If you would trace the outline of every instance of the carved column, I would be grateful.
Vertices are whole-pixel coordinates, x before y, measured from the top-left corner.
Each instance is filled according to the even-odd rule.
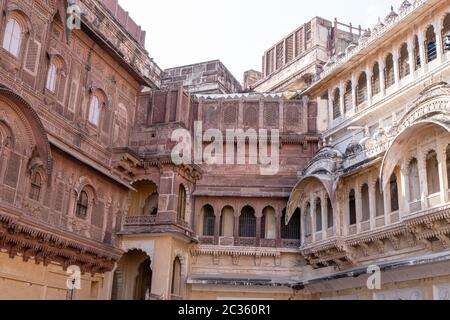
[[[408,63],[411,76],[414,80],[415,76],[415,73],[414,69],[415,63],[414,45],[413,38],[411,35],[407,40],[408,59]]]
[[[312,241],[315,242],[316,240],[316,208],[314,196],[312,193],[310,196],[310,204],[311,220],[312,224],[311,228],[312,234]]]
[[[420,55],[421,64],[422,74],[426,72],[427,68],[427,63],[425,46],[425,42],[424,31],[419,29],[418,32],[419,51]]]
[[[383,97],[387,96],[386,95],[385,80],[385,63],[384,59],[380,56],[379,60],[379,64],[380,86],[380,90]]]
[[[220,229],[221,213],[217,206],[215,206],[214,209],[215,218],[214,235],[214,243],[215,245],[219,245],[220,243]]]
[[[409,214],[410,210],[410,200],[411,198],[409,190],[410,190],[409,185],[409,174],[408,165],[407,163],[403,163],[400,172],[400,178],[401,179],[397,180],[399,190],[399,207],[400,219],[405,216]],[[389,207],[391,207],[390,204],[390,198],[389,201]],[[400,200],[401,198],[402,200],[401,202]]]
[[[357,233],[360,233],[361,231],[362,213],[362,201],[361,190],[361,186],[358,185],[356,189],[355,188],[356,211]]]
[[[356,74],[352,74],[351,80],[352,82],[352,107],[355,113],[356,113],[356,103],[357,99],[356,98],[357,94],[357,90],[356,89],[357,85],[355,75]]]
[[[443,53],[443,42],[441,30],[441,25],[438,17],[434,22],[433,24],[435,31],[436,36],[436,40],[437,60],[440,65],[442,63]]]
[[[305,210],[301,210],[301,241],[301,245],[303,245],[305,244],[305,240],[306,236],[305,237],[306,231],[306,223],[305,214]],[[282,223],[284,223],[283,221]]]
[[[341,116],[344,117],[345,113],[345,103],[344,96],[345,90],[343,81],[340,81],[339,85],[340,97],[340,108]]]
[[[329,112],[328,110],[328,120],[329,126],[331,126],[333,122],[334,118],[334,107],[333,109],[334,99],[333,92],[330,87],[330,89],[328,91],[328,108]]]
[[[370,228],[373,229],[376,227],[376,195],[375,184],[372,180],[369,184],[369,198],[370,218]]]
[[[366,76],[367,84],[367,98],[368,106],[372,105],[372,71],[370,67],[368,66],[366,66],[366,72],[367,78]]]
[[[422,210],[429,208],[428,203],[428,186],[427,182],[426,163],[426,156],[427,155],[423,154],[423,151],[419,149],[418,167],[419,171],[419,179],[421,187],[421,194]]]
[[[398,88],[399,86],[400,81],[399,70],[399,52],[398,48],[394,47],[393,46],[392,53],[393,57],[394,73],[395,88]]]
[[[441,200],[441,204],[447,203],[449,198],[448,189],[449,191],[448,182],[447,161],[446,148],[447,144],[441,143],[439,143],[437,148],[438,166],[439,172],[440,188]]]
[[[259,212],[260,213],[256,214],[256,241],[255,246],[258,247],[260,246],[261,238],[264,238],[264,236],[265,235],[261,234],[261,231],[262,217],[264,213],[260,210],[263,210],[260,208],[256,208],[257,212]],[[267,230],[266,231],[267,233]]]
[[[384,205],[384,211],[385,221],[385,225],[387,225],[391,224],[390,213],[391,215],[391,204],[390,199],[391,195],[390,188],[390,184],[388,183],[383,193]],[[383,188],[385,187],[383,186],[382,186]]]
[[[235,246],[238,245],[239,245],[240,238],[239,234],[240,218],[240,213],[241,209],[239,206],[238,209],[235,213],[234,220],[234,240]]]
[[[327,199],[325,191],[322,191],[321,196],[321,201],[322,221],[322,239],[326,239],[328,226],[328,220],[327,207],[328,207],[327,203]]]
[[[275,215],[276,229],[276,245],[277,247],[281,247],[282,240],[281,237],[281,228],[282,224],[286,224],[284,223],[286,222],[281,220],[282,216],[282,207],[281,209],[279,205],[276,208],[277,212],[276,210],[277,214]]]

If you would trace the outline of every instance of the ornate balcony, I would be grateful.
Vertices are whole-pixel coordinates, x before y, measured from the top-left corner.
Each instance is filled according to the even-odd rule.
[[[129,216],[125,217],[122,227],[121,233],[126,234],[148,233],[152,233],[171,232],[180,233],[189,237],[193,239],[194,233],[187,222],[181,219],[177,219],[173,221],[159,221],[157,215],[147,215],[145,216]]]

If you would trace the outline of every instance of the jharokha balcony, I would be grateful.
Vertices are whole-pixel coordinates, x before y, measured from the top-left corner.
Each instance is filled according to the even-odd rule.
[[[145,233],[153,234],[151,233],[170,232],[180,233],[189,237],[193,237],[193,232],[188,223],[184,220],[180,218],[163,220],[156,215],[149,215],[147,216],[127,216],[124,220],[122,226],[122,234],[147,234]]]

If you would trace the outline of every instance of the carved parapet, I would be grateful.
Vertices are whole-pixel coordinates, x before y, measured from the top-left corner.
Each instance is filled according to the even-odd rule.
[[[410,233],[414,234],[415,238],[428,247],[431,247],[431,240],[436,238],[440,240],[441,244],[446,247],[449,246],[448,236],[450,235],[450,226],[449,222],[450,218],[450,205],[446,205],[438,208],[434,208],[429,210],[423,211],[405,220],[404,222]]]
[[[274,266],[280,266],[282,253],[293,253],[298,252],[297,250],[287,249],[264,248],[246,247],[228,247],[208,245],[201,245],[193,247],[190,251],[190,254],[196,264],[198,256],[212,256],[214,264],[219,265],[220,263],[220,257],[227,256],[232,258],[233,265],[239,265],[240,259],[242,257],[253,257],[255,262],[255,266],[260,266],[262,258],[273,258]]]

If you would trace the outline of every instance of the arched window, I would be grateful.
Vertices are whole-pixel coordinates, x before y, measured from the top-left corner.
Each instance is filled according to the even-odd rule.
[[[261,238],[264,239],[276,239],[276,224],[275,211],[271,206],[267,207],[263,210],[263,214],[261,218]]]
[[[171,293],[176,296],[181,296],[181,263],[180,258],[176,257],[173,263],[172,276],[172,280]]]
[[[214,236],[215,226],[215,216],[213,207],[209,205],[206,205],[203,209],[203,236]]]
[[[76,216],[83,219],[87,218],[88,210],[88,196],[87,192],[83,191],[82,191],[78,199],[76,209]]]
[[[426,50],[427,62],[431,62],[437,58],[436,37],[435,31],[433,26],[430,25],[427,29],[426,34],[425,46]]]
[[[305,214],[305,236],[308,237],[312,235],[312,223],[311,210],[311,206],[309,202],[306,207]]]
[[[334,226],[334,214],[333,207],[331,201],[329,197],[327,197],[327,227],[329,228],[333,228]]]
[[[55,64],[53,63],[51,63],[49,68],[47,77],[46,88],[50,91],[54,93],[56,91],[57,73],[57,68]]]
[[[22,27],[16,19],[10,18],[7,23],[3,40],[3,48],[13,55],[13,56],[18,57],[20,53],[21,44],[22,40]]]
[[[300,209],[297,208],[294,213],[289,222],[289,224],[285,225],[286,213],[286,209],[283,210],[283,212],[281,220],[281,238],[284,239],[289,239],[293,240],[294,239],[299,240],[301,236],[301,214]]]
[[[321,200],[319,197],[316,201],[315,206],[316,225],[316,232],[318,232],[322,231],[322,205]]]
[[[400,49],[399,60],[399,78],[402,79],[410,74],[410,67],[408,62],[409,58],[409,56],[408,47],[406,43],[403,43]]]
[[[183,185],[180,185],[179,187],[178,198],[178,206],[177,211],[178,219],[183,220],[185,219],[186,207],[186,191]]]
[[[254,107],[247,107],[246,111],[245,109],[244,120],[244,124],[248,126],[256,125],[256,124],[258,120],[258,113],[256,108]]]
[[[367,100],[368,95],[367,92],[367,77],[365,72],[362,72],[358,80],[357,89],[357,106],[358,106]]]
[[[248,238],[252,238],[256,237],[256,219],[255,212],[253,208],[249,206],[247,206],[242,209],[240,218],[239,219],[239,236],[241,237]]]
[[[415,66],[415,70],[417,70],[421,68],[421,64],[420,49],[418,37],[416,34],[414,37],[414,54]]]
[[[349,195],[349,223],[352,227],[352,225],[356,225],[357,221],[356,214],[356,204],[355,191],[353,190],[352,189]]]
[[[431,195],[435,194],[440,192],[440,188],[439,173],[437,155],[435,151],[432,151],[428,153],[426,160],[427,183],[428,187],[428,194]]]
[[[340,92],[339,88],[336,88],[334,92],[333,99],[333,119],[336,119],[340,117],[341,116],[341,112],[340,107],[341,109],[340,98]]]
[[[394,172],[394,174],[391,175],[390,182],[390,190],[391,212],[395,212],[399,210],[399,195],[398,190],[397,177]]]
[[[385,61],[385,71],[384,69],[385,75],[385,88],[388,88],[392,86],[395,82],[394,66],[393,59],[393,55],[390,53],[389,53]]]
[[[367,184],[364,184],[361,189],[362,210],[362,221],[364,222],[369,220],[370,218],[370,211],[369,192],[369,188]]]
[[[409,166],[409,190],[410,202],[415,202],[420,200],[421,196],[420,183],[419,176],[418,163],[416,158],[414,158],[410,161]]]
[[[378,62],[374,64],[372,72],[372,94],[373,96],[379,93],[380,93],[381,89],[380,82],[380,70]]]
[[[377,217],[384,216],[385,213],[384,208],[384,201],[383,194],[380,187],[380,180],[378,179],[375,185],[375,193],[376,211],[376,215]]]
[[[41,191],[42,183],[41,175],[39,173],[35,173],[32,177],[31,182],[31,187],[29,196],[31,200],[39,201],[40,199],[40,195]]]
[[[344,101],[344,106],[345,112],[346,112],[350,111],[353,107],[352,94],[352,82],[350,81],[348,81],[345,86]]]
[[[99,98],[95,95],[93,95],[90,102],[89,113],[89,117],[88,119],[90,123],[96,126],[100,125],[99,124],[100,118],[100,102]]]
[[[446,14],[445,19],[444,17],[442,32],[443,45],[444,51],[450,51],[450,14]]]

